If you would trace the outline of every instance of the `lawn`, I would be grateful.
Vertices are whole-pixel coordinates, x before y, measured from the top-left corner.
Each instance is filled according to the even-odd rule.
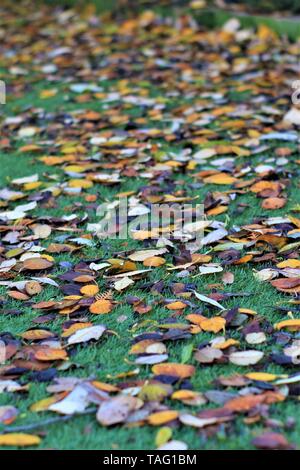
[[[1,105],[1,187],[20,192],[19,199],[6,191],[1,192],[0,298],[1,302],[0,337],[13,351],[0,369],[0,392],[6,380],[12,380],[26,389],[0,393],[0,439],[16,429],[40,437],[37,449],[154,449],[171,441],[180,441],[192,449],[246,449],[300,446],[299,379],[299,324],[276,328],[276,323],[299,318],[299,236],[300,226],[298,110],[290,120],[284,117],[292,107],[290,85],[296,77],[297,45],[280,38],[267,28],[260,28],[258,32],[234,29],[210,31],[180,10],[161,17],[150,10],[132,18],[102,19],[88,9],[82,15],[45,6],[35,13],[33,2],[4,3],[1,9],[0,32],[4,31],[0,54],[1,79],[7,84],[7,104]],[[196,263],[184,240],[171,240],[172,247],[160,236],[146,236],[141,239],[99,239],[87,225],[99,222],[96,211],[99,204],[116,201],[128,194],[133,209],[171,200],[204,204],[207,224],[205,235],[212,234],[218,220],[226,231],[196,251],[204,257]],[[51,404],[66,400],[74,386],[65,380],[70,377],[89,383],[87,403],[77,397],[69,420],[46,425],[48,419],[69,414],[48,410]],[[110,425],[111,415],[96,419],[96,410],[102,402],[125,394],[137,402],[124,419]],[[106,331],[101,338],[67,346],[67,340],[86,323],[87,327],[105,324]],[[149,269],[149,263],[129,260],[138,250],[157,249],[158,238],[166,253],[151,256],[149,271],[135,274],[131,272]],[[98,299],[80,289],[93,285],[109,307],[109,313],[94,314],[89,309]],[[176,364],[171,372],[154,373],[152,364],[172,363],[195,367],[189,377],[182,377]],[[240,365],[230,360],[236,352],[262,351],[260,359]],[[138,354],[130,353],[135,336],[154,333],[149,349],[142,343]],[[26,294],[26,286],[10,284],[17,281],[28,281],[34,276],[42,290],[35,295]],[[36,202],[36,207],[19,216],[9,215],[18,205]],[[224,319],[224,327],[214,331],[202,319]],[[134,281],[122,290],[116,289],[117,274]],[[49,267],[28,267],[27,259],[48,261]],[[200,419],[215,418],[211,423],[191,425],[190,414]],[[178,390],[194,391],[193,399],[172,396]],[[106,263],[102,269],[93,270],[90,263]],[[74,272],[89,279],[74,282]],[[274,131],[282,137],[263,140]],[[208,300],[203,302],[194,295],[195,290]],[[199,360],[197,353],[205,350],[208,356]],[[224,306],[224,310],[210,304],[209,299]],[[146,393],[148,382],[158,389]],[[39,307],[39,302],[49,302],[48,308]],[[67,352],[63,359],[54,357],[61,352]],[[215,348],[216,337],[224,346]],[[41,330],[39,334],[27,335],[35,329]],[[92,411],[80,417],[83,408]],[[256,275],[264,270],[264,281]],[[57,284],[43,283],[43,277]],[[22,183],[14,179],[29,177]],[[155,414],[165,410],[164,418]]]

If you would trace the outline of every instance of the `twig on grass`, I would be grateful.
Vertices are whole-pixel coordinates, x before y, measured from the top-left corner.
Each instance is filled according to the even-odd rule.
[[[75,416],[79,416],[91,414],[97,412],[96,408],[88,408],[88,409],[81,413],[80,413],[73,415],[61,416],[50,418],[46,420],[33,423],[31,423],[21,426],[7,426],[3,428],[0,430],[0,434],[10,433],[15,432],[20,432],[29,431],[60,422],[64,422],[69,420]]]

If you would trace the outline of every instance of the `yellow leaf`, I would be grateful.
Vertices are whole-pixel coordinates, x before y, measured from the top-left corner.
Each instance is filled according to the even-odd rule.
[[[30,190],[34,190],[41,186],[42,184],[42,182],[37,181],[35,182],[30,182],[23,185],[23,189],[28,191]]]
[[[50,98],[56,95],[58,90],[56,89],[50,89],[46,90],[42,90],[39,95],[39,96],[41,99],[45,99]]]
[[[32,405],[31,404],[30,410],[33,412],[38,412],[48,410],[49,406],[53,404],[62,399],[65,394],[63,392],[63,394],[50,397],[42,399]]]
[[[184,390],[179,390],[174,392],[171,397],[172,399],[181,400],[185,400],[194,399],[198,394],[197,392],[190,390],[186,390],[182,389]]]
[[[269,373],[259,372],[255,372],[251,373],[245,374],[245,378],[246,377],[251,380],[263,381],[267,382],[275,380],[277,377],[277,375]]]
[[[155,443],[157,447],[159,447],[167,442],[171,439],[172,435],[172,429],[169,427],[165,426],[161,428],[160,428],[157,433],[155,439]]]
[[[216,184],[227,185],[232,184],[237,181],[237,179],[231,176],[226,173],[222,173],[222,172],[204,178],[204,182],[210,184]]]
[[[279,268],[300,268],[300,260],[296,259],[288,259],[286,260],[281,262],[276,265]]]
[[[10,433],[6,434],[0,435],[0,446],[15,446],[19,447],[30,446],[38,445],[41,441],[41,440],[38,436],[29,434],[21,433]]]
[[[275,324],[274,327],[277,330],[279,330],[286,327],[295,330],[299,330],[300,328],[300,319],[288,319],[290,320],[285,320]]]
[[[81,286],[80,292],[85,295],[89,296],[93,296],[97,294],[99,291],[99,289],[97,285],[93,284],[88,284],[90,285],[86,285],[82,287]]]
[[[142,388],[138,395],[141,400],[146,401],[160,401],[166,397],[169,393],[169,388],[163,384],[147,384],[142,387]]]
[[[240,308],[238,309],[239,313],[241,313],[251,315],[257,315],[257,312],[253,310],[245,308]]]
[[[85,171],[86,167],[87,166],[73,165],[69,165],[65,167],[64,166],[64,171],[68,172],[77,173],[81,173]]]
[[[86,189],[92,187],[93,185],[92,181],[88,181],[83,179],[74,179],[69,181],[69,187],[74,188],[81,188]]]
[[[220,317],[215,317],[213,318],[201,320],[203,321],[200,323],[200,327],[205,331],[217,333],[221,330],[225,329],[226,320],[224,318]]]
[[[161,425],[169,422],[175,420],[178,416],[179,415],[178,411],[166,410],[168,411],[164,411],[156,412],[148,416],[148,423],[154,426]]]

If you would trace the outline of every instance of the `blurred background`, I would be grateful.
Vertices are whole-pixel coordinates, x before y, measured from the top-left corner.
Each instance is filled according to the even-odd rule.
[[[177,7],[190,5],[195,8],[214,8],[259,14],[274,13],[278,12],[292,15],[290,14],[300,13],[300,0],[197,0],[193,1],[187,0],[88,0],[44,0],[50,4],[56,4],[70,6],[81,6],[85,7],[89,2],[96,6],[98,11],[105,11],[118,8],[133,10],[140,7],[172,6]]]

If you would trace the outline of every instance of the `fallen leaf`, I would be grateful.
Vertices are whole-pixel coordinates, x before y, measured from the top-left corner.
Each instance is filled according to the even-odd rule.
[[[154,413],[150,415],[149,415],[147,420],[150,425],[155,426],[163,425],[176,419],[179,415],[178,411],[170,410],[166,410],[168,411],[162,411]]]
[[[112,302],[110,300],[102,299],[101,300],[97,300],[97,301],[90,305],[89,310],[91,313],[96,314],[105,314],[110,313],[111,309],[112,311],[113,306]]]
[[[0,446],[14,446],[19,447],[34,446],[40,444],[41,440],[38,436],[29,434],[21,433],[6,433],[8,434],[4,434],[0,435]]]
[[[229,361],[234,364],[242,366],[252,365],[257,363],[262,359],[264,355],[263,352],[255,350],[247,350],[245,351],[240,351],[234,352],[229,355]]]
[[[195,371],[195,367],[191,365],[187,365],[175,363],[166,363],[164,364],[158,364],[153,366],[152,368],[152,372],[156,375],[168,375],[183,378],[187,378],[193,375]]]

